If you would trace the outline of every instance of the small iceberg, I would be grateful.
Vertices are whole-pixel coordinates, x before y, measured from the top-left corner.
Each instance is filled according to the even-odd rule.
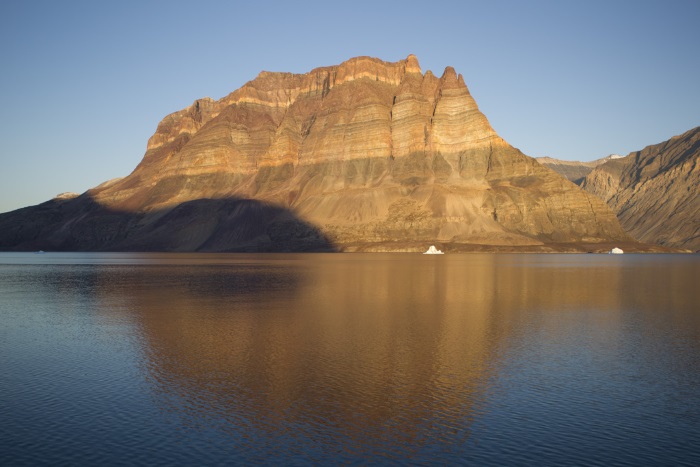
[[[613,249],[609,251],[609,254],[623,254],[623,250],[619,248],[615,247]]]
[[[435,249],[437,248],[433,245],[431,245],[427,251],[422,254],[444,254],[441,250]]]

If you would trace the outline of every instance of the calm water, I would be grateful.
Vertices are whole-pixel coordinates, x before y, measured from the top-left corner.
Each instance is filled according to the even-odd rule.
[[[696,255],[447,255],[439,257],[414,254],[244,255],[23,254],[1,253],[0,258],[0,465],[231,464],[323,464],[624,465],[700,465],[700,257]]]

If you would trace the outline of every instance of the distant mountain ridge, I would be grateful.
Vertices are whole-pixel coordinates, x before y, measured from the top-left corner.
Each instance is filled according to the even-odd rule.
[[[608,161],[624,157],[617,154],[612,154],[607,157],[588,162],[570,161],[557,159],[549,157],[537,157],[536,160],[540,163],[550,168],[576,184],[580,185],[585,177],[596,167]]]
[[[430,244],[449,250],[469,249],[481,245],[551,249],[600,250],[631,240],[605,203],[518,151],[499,137],[479,110],[461,76],[448,66],[441,77],[422,72],[415,55],[403,60],[388,63],[372,57],[357,57],[335,66],[318,68],[304,74],[265,72],[221,100],[199,99],[187,108],[166,116],[150,139],[142,161],[129,176],[102,184],[77,197],[52,200],[42,204],[0,215],[0,249],[48,250],[291,251],[424,250]]]
[[[640,241],[696,251],[700,249],[700,126],[663,142],[631,153],[625,157],[609,161],[596,167],[583,181],[582,187],[607,202],[617,215],[625,230]]]

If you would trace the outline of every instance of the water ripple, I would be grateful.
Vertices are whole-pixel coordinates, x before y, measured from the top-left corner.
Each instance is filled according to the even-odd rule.
[[[430,264],[407,255],[312,255],[230,258],[221,261],[150,257],[143,261],[111,255],[106,263],[80,255],[81,264],[0,264],[0,465],[365,464],[410,465],[700,465],[700,317],[697,312],[699,264],[684,258],[675,263],[666,257],[602,260],[572,256],[458,255]]]

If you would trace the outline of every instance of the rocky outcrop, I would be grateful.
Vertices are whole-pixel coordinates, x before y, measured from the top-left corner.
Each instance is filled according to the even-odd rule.
[[[662,143],[646,147],[623,158],[609,161],[599,166],[587,176],[582,185],[585,189],[606,201],[616,214],[624,228],[640,241],[696,251],[700,250],[700,126]]]
[[[144,158],[130,176],[96,187],[75,200],[43,206],[52,221],[28,242],[28,233],[0,234],[0,248],[47,248],[130,249],[236,250],[242,247],[274,249],[276,233],[293,219],[295,245],[332,245],[336,250],[365,249],[372,245],[385,250],[395,244],[422,251],[427,244],[452,245],[535,245],[630,241],[606,204],[515,149],[498,136],[478,108],[462,78],[449,66],[440,77],[422,72],[415,56],[391,64],[368,56],[355,58],[337,66],[319,68],[305,74],[265,72],[221,100],[199,99],[189,107],[164,118],[149,141]],[[93,242],[81,242],[82,226],[95,222],[93,216],[108,217]],[[246,202],[254,202],[269,214],[254,217],[240,212]],[[0,226],[22,223],[17,211],[0,217]],[[248,232],[241,237],[230,232],[240,229]],[[187,241],[174,233],[187,230]]]

